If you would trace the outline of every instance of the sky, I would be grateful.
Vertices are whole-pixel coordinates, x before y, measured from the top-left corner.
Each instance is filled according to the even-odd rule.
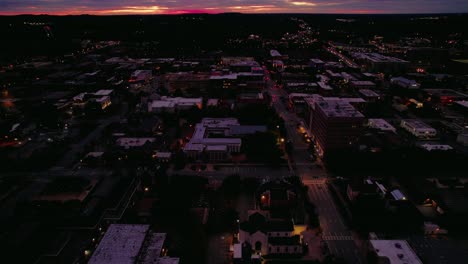
[[[54,15],[81,14],[110,15],[135,14],[169,14],[234,12],[249,13],[354,13],[358,14],[379,13],[453,13],[468,12],[468,0],[0,0],[0,15],[33,14],[50,14]]]

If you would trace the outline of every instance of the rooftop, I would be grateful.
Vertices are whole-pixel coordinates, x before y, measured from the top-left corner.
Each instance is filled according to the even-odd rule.
[[[355,58],[368,60],[374,62],[380,63],[385,62],[405,63],[407,63],[409,62],[398,58],[386,56],[378,53],[367,53],[355,52],[357,53],[352,53],[352,56]]]
[[[378,96],[380,95],[375,92],[371,90],[367,89],[360,89],[359,92],[360,93],[366,97],[380,97]]]
[[[270,50],[270,55],[273,57],[279,57],[282,55],[276,50]]]
[[[137,225],[115,224],[111,224],[95,251],[88,263],[91,264],[105,264],[109,263],[118,264],[133,264],[141,249],[147,233],[149,229],[149,225]]]
[[[454,103],[458,105],[459,105],[463,107],[468,108],[468,101],[458,101]]]
[[[364,115],[358,111],[348,102],[341,100],[332,100],[328,101],[317,102],[317,107],[322,110],[323,113],[328,117],[360,117],[364,117]]]
[[[357,86],[375,86],[375,83],[371,81],[351,81],[351,84]]]
[[[439,150],[451,150],[454,148],[449,145],[445,144],[427,144],[429,143],[420,145],[420,147],[428,151]]]
[[[149,142],[150,143],[154,142],[155,140],[155,138],[135,138],[121,137],[123,138],[118,138],[116,143],[120,146],[126,148],[135,147],[139,147],[144,145]]]
[[[413,250],[405,240],[369,240],[376,253],[380,257],[388,258],[389,264],[423,264],[419,258]]]
[[[401,122],[406,125],[410,127],[415,130],[434,130],[435,132],[435,129],[430,126],[422,121],[417,119],[403,119]]]
[[[109,89],[106,90],[102,89],[94,93],[94,95],[99,96],[109,96],[112,92],[113,94],[113,90]]]
[[[164,233],[150,233],[152,234],[148,234],[145,243],[144,243],[142,248],[142,252],[139,257],[139,262],[142,264],[148,264],[155,263],[156,260],[160,257],[164,242],[166,238],[166,234]]]
[[[396,128],[394,127],[384,119],[368,119],[368,123],[369,127],[385,131],[390,131],[395,132],[396,130]]]

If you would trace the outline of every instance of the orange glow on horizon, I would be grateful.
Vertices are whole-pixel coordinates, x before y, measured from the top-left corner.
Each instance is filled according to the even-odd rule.
[[[12,16],[17,15],[55,15],[59,16],[74,15],[169,15],[192,14],[200,14],[204,13],[209,14],[217,14],[227,12],[256,13],[296,13],[300,10],[293,9],[293,10],[273,5],[260,5],[240,6],[216,7],[210,7],[199,9],[172,9],[168,7],[160,6],[127,6],[117,7],[113,9],[106,9],[92,10],[85,7],[69,8],[61,10],[42,10],[35,6],[29,6],[23,11],[0,11],[0,15]],[[306,7],[307,10],[301,9],[299,13],[310,13],[341,14],[382,14],[387,12],[382,10],[362,9],[354,9],[350,10],[344,9],[335,9],[331,11],[323,12],[316,10],[312,11],[312,7],[317,4],[300,1],[292,1],[291,5]],[[329,6],[333,4],[325,4]]]

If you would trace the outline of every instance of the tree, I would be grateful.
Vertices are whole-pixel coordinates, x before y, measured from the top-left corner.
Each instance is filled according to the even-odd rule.
[[[264,162],[272,164],[277,164],[281,163],[281,159],[282,153],[277,144],[277,137],[273,134],[269,132],[263,133],[258,133],[244,137],[242,144],[242,150],[247,156],[249,160],[256,162]]]
[[[187,158],[184,152],[183,151],[179,151],[176,153],[175,154],[173,159],[174,163],[174,169],[179,170],[184,168],[187,162]]]

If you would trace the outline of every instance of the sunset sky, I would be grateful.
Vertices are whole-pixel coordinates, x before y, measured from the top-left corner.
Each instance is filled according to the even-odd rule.
[[[468,12],[468,0],[328,0],[210,0],[86,0],[0,0],[0,15],[29,14],[54,14],[58,15],[75,14],[90,14],[105,15],[128,14],[168,14],[237,12],[246,13],[372,13],[441,13]]]

